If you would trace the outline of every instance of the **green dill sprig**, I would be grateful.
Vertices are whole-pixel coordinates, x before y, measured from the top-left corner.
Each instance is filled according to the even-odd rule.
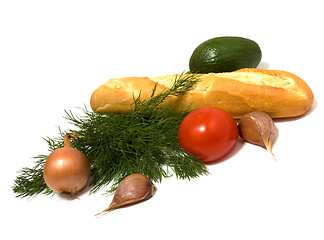
[[[197,75],[189,74],[176,76],[174,85],[169,89],[157,94],[154,87],[150,99],[142,100],[140,96],[134,99],[134,111],[130,113],[125,113],[114,115],[106,115],[89,111],[83,107],[83,116],[77,117],[70,111],[65,111],[65,118],[75,127],[66,131],[74,133],[83,137],[72,141],[72,146],[83,152],[89,158],[91,170],[90,193],[94,193],[103,187],[109,186],[107,193],[112,194],[121,180],[133,173],[140,173],[145,175],[154,182],[160,182],[164,178],[170,177],[174,174],[177,178],[189,180],[208,173],[206,166],[194,157],[183,151],[178,142],[177,135],[179,126],[183,118],[189,113],[190,109],[180,112],[164,105],[165,99],[170,96],[182,94],[193,88],[198,80]],[[34,168],[23,168],[15,181],[13,189],[17,197],[24,197],[52,193],[43,180],[43,168],[47,155],[38,155]],[[63,146],[65,133],[59,129],[59,134],[57,138],[45,138],[51,151]]]
[[[175,76],[175,80],[173,84],[170,89],[166,89],[164,90],[160,93],[156,95],[155,96],[156,90],[156,84],[154,87],[150,98],[146,100],[142,100],[140,95],[136,98],[134,98],[134,112],[143,110],[147,112],[148,111],[158,111],[162,108],[165,108],[164,104],[163,104],[167,97],[173,96],[177,96],[185,93],[191,90],[197,83],[198,75],[196,74],[181,74]]]
[[[14,193],[16,193],[16,197],[22,197],[20,198],[31,196],[35,196],[39,194],[47,195],[52,193],[52,190],[48,188],[43,179],[43,167],[47,157],[46,155],[40,155],[35,157],[34,156],[35,162],[35,163],[34,167],[30,168],[25,167],[23,168],[19,171],[20,175],[15,179],[15,183],[13,189]]]

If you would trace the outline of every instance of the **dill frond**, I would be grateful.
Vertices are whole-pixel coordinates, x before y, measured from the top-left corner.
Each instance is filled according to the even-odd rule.
[[[65,111],[65,118],[75,127],[66,131],[74,133],[84,137],[72,142],[72,146],[83,152],[90,160],[91,172],[90,193],[94,193],[103,187],[109,186],[107,194],[113,193],[120,181],[127,176],[133,173],[140,173],[146,175],[152,182],[161,182],[163,178],[169,177],[173,175],[181,179],[192,179],[208,173],[206,166],[194,157],[183,151],[178,142],[177,136],[179,126],[184,117],[189,113],[190,109],[180,112],[163,105],[167,96],[183,94],[192,89],[199,79],[196,74],[182,74],[176,77],[173,87],[155,95],[155,87],[150,98],[143,101],[140,96],[134,100],[134,111],[130,113],[124,113],[116,115],[105,115],[89,111],[83,107],[83,116],[77,117],[70,111]],[[15,181],[13,190],[19,198],[41,194],[48,194],[52,192],[46,185],[43,179],[42,172],[47,156],[41,154],[37,159],[33,168],[23,168]],[[63,146],[65,133],[59,129],[59,135],[56,139],[45,138],[51,151]]]

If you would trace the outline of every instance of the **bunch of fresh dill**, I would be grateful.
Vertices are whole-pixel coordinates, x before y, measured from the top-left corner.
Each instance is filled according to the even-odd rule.
[[[188,179],[195,178],[208,173],[206,166],[194,157],[183,151],[178,142],[177,135],[179,126],[183,118],[189,113],[190,109],[180,112],[165,106],[164,101],[168,96],[182,94],[192,89],[200,78],[196,74],[182,74],[177,76],[172,87],[157,94],[154,88],[150,98],[145,100],[140,97],[134,98],[134,112],[112,115],[106,115],[89,111],[85,107],[83,110],[84,116],[78,118],[70,111],[65,111],[65,117],[76,129],[70,129],[66,132],[59,130],[59,136],[53,139],[46,137],[50,152],[63,146],[65,133],[69,132],[74,133],[82,137],[72,142],[72,146],[80,150],[88,157],[91,167],[90,193],[94,193],[99,189],[109,185],[108,194],[113,193],[120,181],[127,176],[133,173],[140,173],[145,175],[154,182],[160,182],[163,177],[169,177],[175,174],[177,178]],[[13,189],[17,197],[26,197],[41,194],[51,194],[52,192],[46,185],[43,179],[43,169],[47,156],[40,155],[35,157],[35,166],[31,168],[22,168],[14,183]]]

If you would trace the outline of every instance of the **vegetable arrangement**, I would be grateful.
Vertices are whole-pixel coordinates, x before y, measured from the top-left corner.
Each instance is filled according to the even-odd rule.
[[[85,117],[75,117],[71,111],[66,111],[66,118],[78,129],[66,131],[82,137],[72,142],[72,146],[85,154],[89,160],[91,169],[90,194],[103,187],[110,185],[110,189],[106,193],[112,194],[121,180],[133,173],[139,173],[145,175],[154,182],[160,182],[162,178],[171,176],[173,172],[179,179],[189,179],[208,174],[206,166],[191,155],[183,151],[177,140],[178,128],[184,116],[188,114],[189,110],[179,113],[163,106],[164,99],[171,95],[182,94],[192,88],[198,80],[197,75],[179,75],[172,89],[154,96],[154,90],[149,100],[145,101],[140,98],[134,99],[135,111],[129,114],[105,115],[84,110]],[[50,194],[54,191],[48,188],[43,178],[43,168],[47,158],[47,155],[38,155],[34,168],[24,168],[20,171],[20,175],[16,178],[13,190],[19,197],[26,197],[41,194]],[[60,131],[58,139],[46,138],[50,152],[63,147],[65,133]]]
[[[22,168],[14,183],[13,190],[17,197],[29,197],[41,194],[50,194],[54,192],[71,196],[81,190],[88,184],[90,188],[90,193],[94,193],[102,187],[108,187],[107,194],[115,193],[112,202],[109,207],[99,214],[147,200],[153,196],[156,190],[153,182],[161,182],[162,178],[169,177],[173,175],[181,179],[190,179],[209,174],[206,165],[219,162],[234,148],[239,135],[246,141],[266,148],[274,158],[272,151],[272,146],[277,136],[277,130],[272,119],[264,112],[253,112],[243,117],[238,124],[229,113],[217,108],[202,108],[194,110],[189,108],[181,112],[173,110],[163,104],[166,97],[184,94],[194,88],[199,80],[199,74],[182,74],[177,76],[172,87],[158,94],[153,89],[151,97],[147,100],[142,100],[140,95],[134,99],[134,112],[106,115],[83,109],[84,116],[77,117],[70,111],[65,111],[65,118],[77,129],[60,130],[57,138],[45,138],[48,144],[50,155],[36,155],[35,167],[31,168]],[[234,42],[245,55],[244,61],[237,68],[257,65],[261,58],[261,51],[255,42],[239,38],[230,38],[230,42]],[[224,46],[219,45],[224,39],[213,39],[212,43],[219,48],[226,49],[226,56],[220,56],[222,67],[226,57],[232,59],[241,54],[234,51],[232,56],[228,57],[229,49],[228,41]],[[204,52],[205,43],[194,52],[191,62],[195,60],[195,55],[198,50]],[[202,72],[206,69],[203,63],[201,69],[195,67],[195,72]],[[255,56],[249,59],[248,53],[256,50]],[[218,65],[214,58],[212,66]],[[209,63],[207,70],[212,71]]]

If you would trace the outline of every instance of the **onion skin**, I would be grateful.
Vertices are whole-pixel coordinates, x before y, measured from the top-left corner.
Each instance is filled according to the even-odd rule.
[[[64,147],[55,150],[49,155],[45,163],[43,171],[43,177],[47,186],[55,192],[65,195],[71,196],[83,189],[87,185],[90,174],[90,165],[88,160],[86,156],[80,151],[74,148],[70,147]]]

